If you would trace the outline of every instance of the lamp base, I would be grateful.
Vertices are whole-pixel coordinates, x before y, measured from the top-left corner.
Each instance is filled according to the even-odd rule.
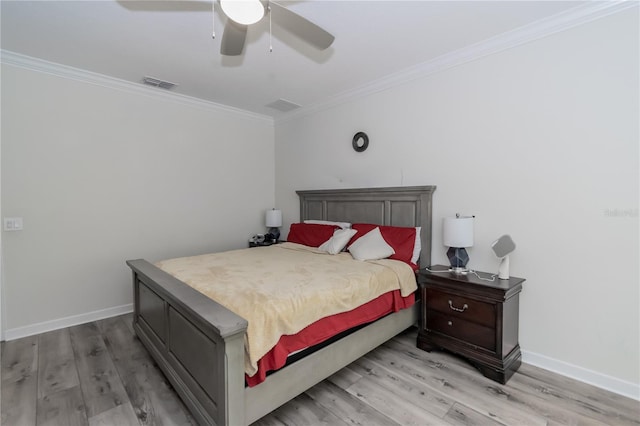
[[[280,236],[280,232],[278,227],[272,227],[270,228],[268,233],[272,235],[273,237],[273,242],[277,242],[278,241]]]
[[[447,252],[447,256],[450,262],[451,267],[450,271],[459,274],[465,274],[469,271],[466,267],[469,260],[468,252],[463,248],[450,247]]]

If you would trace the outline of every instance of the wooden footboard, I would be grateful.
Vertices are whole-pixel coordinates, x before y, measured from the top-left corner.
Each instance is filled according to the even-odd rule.
[[[203,425],[245,425],[244,364],[244,337],[247,326],[246,320],[144,260],[126,261],[133,271],[134,303],[134,328],[137,334],[199,423]]]

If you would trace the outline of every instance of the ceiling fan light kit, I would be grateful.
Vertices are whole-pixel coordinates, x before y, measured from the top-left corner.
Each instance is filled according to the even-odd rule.
[[[265,9],[260,0],[220,0],[220,6],[227,17],[239,24],[246,25],[250,25],[259,22],[264,17]]]
[[[227,56],[237,56],[243,53],[248,26],[256,23],[263,19],[265,15],[269,13],[269,30],[271,34],[271,16],[276,24],[282,27],[316,48],[322,50],[327,49],[334,42],[334,36],[305,18],[270,0],[218,0],[221,9],[227,18],[220,47],[220,54]],[[269,51],[272,51],[271,45]]]

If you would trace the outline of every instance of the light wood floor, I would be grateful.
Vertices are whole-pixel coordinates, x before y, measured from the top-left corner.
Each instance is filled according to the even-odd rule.
[[[596,424],[619,425],[640,425],[640,403],[525,364],[504,386],[485,378],[463,360],[447,353],[437,352],[427,353],[415,348],[416,331],[412,329],[395,338],[260,420],[255,425],[456,425],[589,425]],[[132,331],[130,314],[2,343],[1,420],[5,426],[52,425],[187,425],[195,422]]]

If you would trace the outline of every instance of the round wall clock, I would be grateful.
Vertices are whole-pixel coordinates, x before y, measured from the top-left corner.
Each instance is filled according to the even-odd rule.
[[[366,133],[362,132],[357,132],[354,136],[352,140],[352,145],[353,149],[357,152],[362,152],[366,150],[369,144],[369,139]]]

